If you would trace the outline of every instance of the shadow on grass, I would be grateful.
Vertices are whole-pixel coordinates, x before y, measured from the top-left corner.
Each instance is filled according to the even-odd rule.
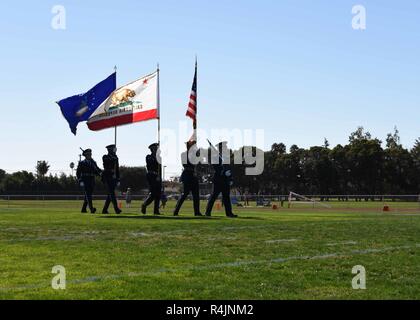
[[[186,216],[160,215],[154,216],[156,215],[103,215],[96,218],[115,219],[150,219],[171,220],[207,220],[205,221],[214,220],[218,220],[222,218],[223,217],[204,217]]]
[[[147,219],[170,220],[203,220],[207,221],[216,220],[223,220],[221,219],[228,220],[264,220],[264,218],[258,217],[243,217],[239,216],[238,218],[228,218],[223,216],[201,217],[189,216],[157,215],[158,216],[152,215],[117,215],[113,214],[111,215],[105,215],[97,216],[97,218],[114,219]]]

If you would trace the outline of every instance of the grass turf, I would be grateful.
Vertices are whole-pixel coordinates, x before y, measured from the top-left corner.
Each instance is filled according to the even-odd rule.
[[[380,203],[330,203],[331,209],[320,208],[316,209],[301,205],[291,209],[272,210],[268,208],[235,208],[240,217],[236,219],[227,219],[221,211],[215,211],[213,218],[195,218],[192,214],[191,202],[186,202],[179,218],[171,216],[175,202],[169,202],[163,217],[154,217],[149,213],[145,216],[139,214],[139,203],[134,201],[134,208],[125,209],[122,215],[80,214],[80,201],[0,201],[0,299],[420,299],[420,209],[417,203],[390,203],[392,212],[382,213]],[[356,265],[364,265],[367,275],[367,290],[352,290],[352,267]],[[66,267],[67,290],[51,289],[52,269],[56,264]],[[100,209],[102,202],[95,204]]]

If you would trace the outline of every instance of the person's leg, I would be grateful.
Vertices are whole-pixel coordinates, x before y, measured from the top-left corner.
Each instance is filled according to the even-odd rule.
[[[189,184],[184,182],[183,185],[183,192],[181,195],[181,196],[177,202],[176,207],[174,211],[174,215],[178,215],[179,211],[182,206],[183,203],[187,197],[190,191],[190,189]]]
[[[86,208],[87,209],[88,202],[87,198],[86,185],[84,185],[83,188],[84,197],[82,206],[81,211],[81,213],[85,213],[87,212]]]
[[[113,181],[110,185],[109,193],[112,204],[113,204],[114,210],[116,213],[120,213],[121,211],[118,207],[117,199],[116,198],[115,193],[116,183],[114,182]]]
[[[93,184],[91,183],[87,185],[86,192],[86,196],[89,208],[92,214],[93,213],[97,210],[94,210],[93,204],[93,200],[92,196],[93,192]]]
[[[85,191],[84,199],[81,211],[82,213],[86,213],[87,212],[87,208],[88,202],[86,193]]]
[[[160,183],[156,183],[154,187],[154,214],[160,214],[159,211],[160,202],[161,198],[161,185]]]
[[[150,192],[148,196],[144,202],[143,204],[146,208],[149,204],[150,205],[151,202],[153,202],[154,198],[151,192]]]
[[[105,183],[106,183],[107,191],[107,197],[104,205],[103,212],[104,213],[108,213],[109,206],[112,200],[112,195],[114,192],[113,186],[113,182],[111,180],[107,179]],[[114,198],[115,198],[115,193],[114,196],[113,194]]]
[[[109,194],[108,194],[104,204],[103,211],[101,212],[106,213],[108,212],[109,205],[111,201],[110,196]]]
[[[192,191],[194,212],[195,215],[201,215],[200,211],[200,207],[199,188],[199,184],[197,179],[196,178],[193,182],[192,187]]]
[[[205,216],[211,216],[212,209],[215,201],[220,193],[220,190],[218,184],[214,184],[213,187],[213,192],[210,197],[208,201],[205,214],[207,215]]]
[[[154,200],[153,193],[153,181],[150,175],[148,173],[146,177],[149,185],[149,194],[148,196],[143,203],[141,207],[141,211],[144,215],[146,213],[146,209],[149,204]]]
[[[225,205],[225,212],[227,217],[231,217],[235,218],[238,216],[232,213],[232,206],[230,196],[230,187],[228,184],[224,184],[222,188],[222,195],[223,201]]]
[[[226,215],[232,215],[232,208],[230,196],[230,187],[226,185],[222,187],[222,199],[224,204],[225,210]]]

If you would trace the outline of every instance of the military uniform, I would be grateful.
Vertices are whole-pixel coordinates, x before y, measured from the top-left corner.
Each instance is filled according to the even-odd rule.
[[[105,202],[104,207],[102,212],[106,214],[108,210],[110,203],[112,202],[115,211],[118,215],[121,211],[118,206],[115,194],[115,190],[118,185],[120,181],[119,164],[119,160],[115,152],[112,151],[107,154],[103,156],[103,165],[104,169],[102,175],[102,180],[105,184],[107,188],[108,194]],[[116,145],[110,145],[106,147],[109,151],[114,149]]]
[[[85,159],[79,162],[76,173],[76,176],[80,185],[83,186],[84,191],[85,195],[83,204],[81,212],[85,213],[88,205],[91,213],[96,213],[96,208],[93,207],[92,195],[94,190],[95,182],[95,176],[99,176],[102,172],[93,159]],[[83,151],[83,155],[84,155],[92,150],[88,149]]]
[[[145,215],[147,206],[153,202],[154,202],[154,214],[159,215],[159,205],[161,197],[162,188],[162,184],[160,174],[161,166],[157,159],[156,152],[151,151],[153,153],[146,156],[147,179],[149,186],[149,195],[143,204],[141,208],[141,212]],[[158,148],[158,144],[156,143],[150,145],[149,148],[151,150]]]
[[[223,160],[219,158],[217,163],[212,165],[214,170],[214,173],[212,181],[213,183],[213,191],[208,201],[206,212],[206,216],[211,216],[211,212],[215,201],[221,192],[223,204],[225,208],[226,216],[231,217],[238,217],[232,213],[232,208],[230,196],[230,188],[233,183],[232,176],[232,172],[231,168],[229,164],[223,164]],[[219,146],[222,144],[220,142]]]
[[[188,156],[188,152],[194,147],[194,145],[190,147],[187,144],[187,151],[181,154],[182,162],[184,168],[181,177],[181,181],[183,184],[183,192],[180,198],[177,203],[176,207],[174,211],[174,215],[177,216],[180,210],[183,203],[188,196],[191,191],[193,198],[194,216],[201,216],[200,209],[199,186],[199,182],[195,172],[196,165],[192,164]]]

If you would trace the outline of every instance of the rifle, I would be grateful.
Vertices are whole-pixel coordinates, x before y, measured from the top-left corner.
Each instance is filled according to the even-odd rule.
[[[82,152],[82,154],[79,154],[79,162],[81,162],[81,158],[83,153],[84,153],[85,149],[84,151],[81,147],[79,147]]]
[[[219,158],[222,162],[223,165],[223,160],[222,156],[219,151],[219,150],[215,148],[213,144],[211,143],[209,139],[207,139],[207,141],[212,149],[216,150],[218,154]]]

